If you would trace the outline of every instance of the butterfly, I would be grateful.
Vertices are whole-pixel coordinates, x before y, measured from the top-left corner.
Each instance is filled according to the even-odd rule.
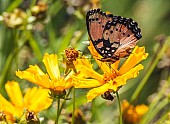
[[[125,57],[129,56],[132,50],[136,45],[136,44],[141,37],[142,37],[141,33],[141,29],[138,26],[137,22],[134,21],[130,18],[126,18],[119,16],[114,16],[111,14],[105,14],[107,13],[101,11],[101,9],[92,9],[87,12],[86,18],[86,22],[88,33],[93,45],[96,50],[102,57],[101,59],[98,59],[103,62],[108,62],[113,63],[121,58],[125,58]]]

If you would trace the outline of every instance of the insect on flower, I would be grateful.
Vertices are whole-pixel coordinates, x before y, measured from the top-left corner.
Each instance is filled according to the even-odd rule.
[[[86,23],[89,36],[92,43],[96,50],[102,57],[101,59],[98,59],[103,62],[108,62],[113,63],[121,58],[123,58],[129,56],[132,50],[136,45],[136,44],[141,37],[142,37],[140,28],[138,26],[137,22],[134,21],[130,18],[126,18],[119,16],[114,16],[111,14],[107,14],[99,9],[88,10],[86,17]]]

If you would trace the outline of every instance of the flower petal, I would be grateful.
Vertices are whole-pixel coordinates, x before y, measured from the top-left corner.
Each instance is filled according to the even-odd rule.
[[[114,85],[118,85],[116,86],[119,87],[127,83],[125,82],[129,79],[137,77],[137,76],[139,72],[139,70],[143,69],[144,68],[143,65],[140,64],[130,70],[126,73],[122,75],[115,78],[114,81],[116,83],[113,83],[113,87]],[[114,90],[111,86],[109,87]]]
[[[102,83],[97,80],[93,79],[90,79],[78,78],[75,77],[74,80],[74,87],[77,88],[91,88],[99,86],[100,86],[105,82]]]
[[[109,89],[115,91],[116,92],[120,86],[120,84],[114,81],[115,80],[111,80],[108,82],[110,85]],[[122,86],[123,85],[121,85],[121,86]]]
[[[57,91],[61,91],[71,88],[73,86],[73,82],[68,80],[67,83],[64,78],[59,79],[61,80],[52,80],[52,83],[55,85],[51,88]]]
[[[77,65],[76,68],[83,73],[86,74],[87,77],[90,77],[96,79],[100,81],[102,81],[103,78],[102,75],[101,75],[93,70],[93,69],[85,67],[86,66],[81,65]]]
[[[57,56],[56,54],[50,54],[50,55],[47,53],[46,53],[43,58],[43,60],[42,60],[45,66],[47,71],[50,76],[51,79],[59,79],[60,77],[60,73],[58,65],[58,61]]]
[[[49,90],[41,88],[34,87],[32,88],[27,91],[25,96],[24,97],[24,102],[27,109],[31,111],[33,110],[35,112],[39,112],[43,110],[48,108],[52,103],[52,99],[49,98]]]
[[[14,116],[18,116],[18,117],[22,114],[18,111],[16,111],[15,107],[9,102],[0,94],[0,111],[4,111],[5,113],[6,114],[10,116],[12,118]]]
[[[87,76],[85,77],[89,77],[94,78],[100,80],[102,79],[102,76],[93,70],[92,66],[94,66],[88,61],[90,60],[83,58],[85,59],[77,59],[74,63],[75,66],[77,70],[78,70],[85,75]]]
[[[89,44],[88,48],[90,51],[90,52],[95,59],[101,59],[102,57],[96,50],[91,41],[90,42],[90,46]]]
[[[17,107],[22,107],[23,105],[23,97],[19,86],[18,82],[12,81],[8,81],[5,86],[5,88],[7,92],[7,93],[11,100],[13,104]]]
[[[43,73],[43,71],[36,65],[34,66],[30,65],[29,68],[24,71],[16,71],[16,74],[19,78],[28,80],[29,81],[33,83],[43,87],[45,88],[49,88],[51,86],[51,82],[48,75]]]
[[[79,65],[83,65],[89,68],[92,68],[93,64],[92,64],[88,61],[90,60],[84,57],[86,56],[84,56],[80,59],[76,59],[76,61],[73,61],[73,62],[75,66]]]
[[[132,53],[121,67],[119,71],[119,74],[122,75],[126,73],[127,72],[141,61],[147,58],[148,54],[149,53],[145,53],[145,47],[140,47],[136,46],[133,51]]]
[[[117,61],[112,64],[111,63],[111,67],[113,70],[117,70],[120,62],[120,60],[117,60]]]
[[[34,88],[28,88],[24,96],[24,104],[25,106],[29,106],[30,102],[32,98],[36,92],[37,91],[37,87],[32,87]]]
[[[88,102],[92,101],[94,98],[100,95],[101,95],[107,91],[108,91],[109,87],[109,84],[107,83],[99,87],[95,88],[94,88],[88,92],[86,96],[88,100]]]

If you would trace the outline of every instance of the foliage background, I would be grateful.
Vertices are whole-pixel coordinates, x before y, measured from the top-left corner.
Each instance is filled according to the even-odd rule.
[[[6,26],[4,22],[0,22],[0,93],[7,97],[4,87],[6,81],[11,80],[16,80],[19,82],[23,82],[19,84],[23,89],[27,87],[33,85],[27,82],[19,80],[15,75],[15,71],[18,69],[22,70],[27,68],[31,64],[37,64],[44,67],[41,60],[45,52],[58,54],[59,58],[62,59],[61,53],[69,46],[73,47],[87,55],[89,54],[89,52],[86,45],[81,42],[88,40],[88,36],[86,28],[85,17],[87,11],[92,8],[95,1],[93,0],[89,0],[85,1],[81,0],[47,0],[48,6],[47,15],[45,19],[39,20],[36,23],[36,27],[32,30],[21,30],[14,28],[10,28]],[[129,100],[133,94],[135,89],[136,89],[154,60],[155,56],[159,53],[160,39],[161,38],[157,36],[162,34],[166,36],[170,34],[170,0],[123,0],[119,1],[115,0],[101,0],[99,6],[101,6],[102,10],[111,12],[114,15],[120,15],[124,17],[129,17],[133,19],[138,22],[140,28],[141,28],[143,37],[138,43],[139,46],[145,46],[146,50],[149,54],[149,57],[143,62],[145,69],[141,71],[138,78],[128,81],[127,85],[120,90],[121,94],[120,98]],[[97,98],[94,102],[96,103],[95,106],[92,106],[93,110],[93,115],[91,119],[91,123],[96,122],[101,123],[103,122],[107,124],[114,120],[116,124],[115,117],[118,117],[118,112],[117,108],[116,99],[112,102],[107,102],[101,98]],[[148,100],[149,96],[156,92],[162,80],[167,80],[170,71],[170,67],[163,68],[159,68],[156,66],[149,77],[138,99],[137,103],[139,104],[143,103],[148,104],[149,102]],[[29,15],[29,8],[37,2],[34,0],[0,0],[0,15],[4,12],[12,12],[16,8],[21,8],[25,10]],[[86,100],[85,95],[87,90],[80,90],[76,90],[76,106],[79,107],[86,104]],[[53,105],[49,110],[41,113],[47,119],[54,119],[56,115],[55,107]],[[71,112],[71,107],[72,103],[68,101],[66,109],[67,113]],[[64,71],[61,64],[62,73]]]

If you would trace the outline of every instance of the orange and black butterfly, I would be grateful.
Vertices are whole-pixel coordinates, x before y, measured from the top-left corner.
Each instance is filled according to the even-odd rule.
[[[121,58],[123,58],[129,56],[132,50],[135,46],[139,39],[142,37],[140,28],[138,26],[137,22],[134,21],[130,18],[126,18],[119,16],[114,16],[111,14],[107,14],[99,9],[88,10],[86,17],[86,23],[89,36],[96,50],[103,58],[101,59],[100,60],[104,62],[109,62],[113,63]]]

